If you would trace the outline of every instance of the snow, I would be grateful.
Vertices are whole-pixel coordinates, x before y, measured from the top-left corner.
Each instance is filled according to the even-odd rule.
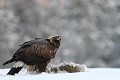
[[[87,69],[89,70],[85,72],[69,73],[64,73],[50,74],[44,73],[40,74],[36,74],[36,75],[26,73],[26,72],[27,71],[23,70],[18,74],[14,76],[6,75],[6,73],[10,70],[8,69],[0,69],[0,80],[120,80],[120,68],[89,68],[91,69]]]

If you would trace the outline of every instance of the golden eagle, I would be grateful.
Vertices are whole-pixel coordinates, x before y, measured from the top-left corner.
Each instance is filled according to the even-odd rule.
[[[26,65],[29,67],[28,70],[29,71],[33,71],[44,72],[46,69],[47,64],[54,58],[57,51],[60,45],[61,38],[58,34],[57,36],[52,36],[48,38],[45,39],[41,38],[37,38],[33,40],[25,42],[21,45],[20,46],[20,47],[15,53],[12,58],[12,59],[9,60],[2,65],[5,65],[9,63],[14,62],[15,62],[15,63],[11,69],[7,74],[8,75],[13,75],[17,73]]]

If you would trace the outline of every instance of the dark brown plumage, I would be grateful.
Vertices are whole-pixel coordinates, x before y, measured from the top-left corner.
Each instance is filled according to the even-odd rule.
[[[18,73],[26,64],[29,68],[28,69],[29,72],[33,71],[31,72],[35,71],[40,72],[44,72],[48,63],[54,58],[57,51],[60,45],[61,37],[57,35],[58,36],[52,36],[46,39],[38,38],[35,39],[24,43],[21,46],[20,44],[20,48],[16,51],[11,60],[9,60],[2,65],[5,65],[9,63],[14,62],[15,62],[15,63],[12,68],[7,74],[10,75],[15,75],[13,74]]]

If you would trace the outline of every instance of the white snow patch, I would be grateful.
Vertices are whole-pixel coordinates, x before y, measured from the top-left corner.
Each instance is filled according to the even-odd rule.
[[[120,67],[119,69],[111,68],[95,68],[91,69],[87,69],[89,70],[86,72],[70,73],[62,73],[52,74],[48,74],[44,73],[35,75],[27,74],[25,70],[23,70],[18,74],[14,76],[6,75],[6,73],[11,69],[0,69],[0,80],[120,80]]]

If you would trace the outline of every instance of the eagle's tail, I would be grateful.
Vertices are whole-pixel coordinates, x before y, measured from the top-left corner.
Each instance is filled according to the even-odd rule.
[[[9,75],[14,75],[18,73],[22,68],[22,67],[13,68],[12,66],[11,70],[6,74]]]
[[[22,61],[17,61],[13,66],[9,72],[8,71],[7,75],[12,75],[16,74],[23,68],[24,64]]]

